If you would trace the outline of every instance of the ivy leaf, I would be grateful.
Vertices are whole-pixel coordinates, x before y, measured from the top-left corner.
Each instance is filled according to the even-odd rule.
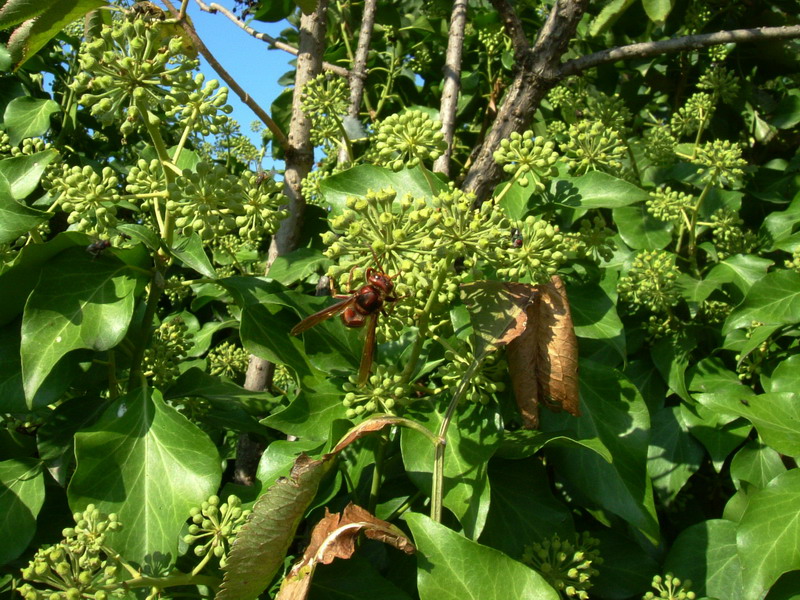
[[[330,379],[317,379],[308,377],[301,380],[301,392],[291,403],[288,407],[263,419],[260,423],[289,435],[293,435],[303,439],[307,439],[323,441],[327,440],[331,423],[338,419],[346,419],[347,408],[342,404],[343,392],[340,383]]]
[[[453,512],[459,520],[467,536],[475,540],[484,528],[490,502],[490,486],[487,474],[487,463],[499,443],[502,426],[499,416],[492,407],[471,403],[460,410],[447,430],[444,463],[443,505]],[[431,477],[434,449],[429,439],[417,431],[404,428],[401,434],[401,445],[403,460],[407,473],[415,485],[430,496],[431,490]],[[444,416],[432,409],[418,410],[409,409],[409,417],[437,435]]]
[[[59,105],[51,99],[34,98],[27,96],[12,99],[5,108],[4,120],[12,145],[16,145],[25,138],[39,136],[47,132],[50,127],[50,116],[61,110]]]
[[[649,19],[654,23],[658,25],[663,24],[671,12],[674,5],[674,0],[643,0],[643,7]]]
[[[38,15],[28,28],[24,24],[14,32],[8,44],[17,68],[38,52],[47,42],[63,31],[65,27],[92,10],[99,8],[107,4],[106,0],[59,0]]]
[[[81,348],[102,351],[115,347],[124,337],[134,312],[134,295],[138,278],[143,277],[113,256],[105,255],[94,260],[84,250],[72,249],[59,255],[44,268],[39,283],[28,298],[23,315],[21,352],[23,377],[26,396],[31,399],[47,375],[61,358],[70,351]]]
[[[682,580],[690,579],[693,583],[692,589],[699,597],[722,598],[729,600],[745,600],[742,585],[742,564],[736,549],[736,523],[730,520],[714,519],[695,524],[683,530],[674,542],[664,565],[664,571],[679,574]]]
[[[520,429],[515,431],[506,431],[496,454],[499,458],[512,459],[520,459],[532,456],[548,445],[568,447],[582,447],[595,452],[609,463],[613,462],[611,454],[598,438],[581,439],[575,439],[560,432],[548,432]]]
[[[755,426],[764,442],[780,453],[792,456],[800,455],[800,397],[794,392],[767,393],[755,396],[744,391],[736,395],[729,393],[720,394],[695,394],[696,400],[705,407],[720,413],[744,417]]]
[[[647,471],[657,493],[663,502],[668,505],[672,502],[689,479],[699,468],[704,456],[702,446],[689,435],[687,424],[682,419],[680,406],[664,407],[653,415],[652,420],[651,438],[648,453]]]
[[[300,281],[321,270],[325,270],[332,262],[329,258],[325,257],[320,250],[311,248],[299,248],[290,253],[276,258],[270,267],[267,277],[284,285],[289,286]]]
[[[787,470],[783,462],[780,454],[773,449],[755,440],[751,440],[735,454],[730,465],[730,475],[737,489],[741,488],[743,484],[750,484],[760,489],[766,487],[770,481]]]
[[[14,200],[11,186],[7,179],[0,172],[0,244],[6,244],[14,241],[18,238],[49,218],[49,214],[31,208]]]
[[[732,283],[743,296],[750,290],[754,283],[765,276],[769,267],[775,263],[773,261],[752,255],[740,255],[729,257],[711,269],[704,280],[715,284]]]
[[[12,197],[17,200],[25,199],[35,189],[39,182],[46,166],[52,162],[60,154],[55,150],[47,150],[29,155],[8,158],[0,161],[0,175],[6,179],[10,187]]]
[[[197,233],[192,233],[189,237],[177,238],[170,251],[172,255],[182,262],[186,266],[196,271],[205,277],[212,278],[218,277],[205,251],[202,240]]]
[[[326,203],[330,205],[331,209],[329,218],[340,214],[344,209],[347,196],[365,196],[369,190],[377,191],[384,188],[390,187],[396,191],[398,200],[410,193],[413,197],[426,198],[445,190],[447,186],[438,178],[428,173],[429,179],[421,166],[396,172],[389,169],[372,165],[360,165],[326,178],[320,184],[320,189]]]
[[[746,440],[752,429],[752,425],[743,419],[735,419],[699,404],[690,405],[682,402],[681,407],[682,420],[686,423],[691,435],[701,442],[709,454],[715,470],[720,472],[728,456],[732,451]]]
[[[36,532],[36,520],[45,498],[44,477],[41,464],[38,460],[26,458],[7,460],[0,463],[0,534],[4,542],[0,545],[0,566],[18,557],[26,548]]]
[[[792,270],[781,270],[766,274],[748,291],[743,303],[736,308],[727,319],[723,328],[723,334],[729,333],[735,329],[749,326],[754,320],[766,324],[782,325],[786,324],[791,325],[800,322],[800,273]]]
[[[631,248],[638,250],[656,250],[665,248],[672,239],[670,225],[654,218],[646,209],[644,203],[634,206],[627,206],[616,208],[612,212],[614,221],[624,242]]]
[[[33,18],[56,5],[61,0],[6,0],[0,8],[0,29],[7,29],[22,22]]]
[[[531,600],[558,600],[559,595],[537,572],[496,550],[474,542],[421,514],[408,512],[404,517],[410,528],[419,552],[418,559],[417,584],[421,600],[505,600],[512,598]]]
[[[76,433],[75,440],[76,469],[68,489],[70,507],[77,513],[93,502],[102,512],[117,513],[124,528],[109,535],[109,544],[127,559],[149,567],[151,573],[171,566],[177,558],[179,534],[192,506],[198,506],[217,490],[221,479],[221,467],[217,449],[205,433],[175,410],[164,403],[158,391],[142,387],[114,402],[90,430]]]
[[[544,431],[561,431],[576,439],[598,438],[610,452],[614,461],[610,465],[595,452],[581,448],[566,448],[548,447],[547,452],[558,473],[569,485],[569,489],[582,497],[623,518],[655,541],[659,533],[651,487],[646,470],[650,422],[648,408],[635,386],[620,373],[605,366],[589,361],[581,361],[581,401],[582,417],[573,417],[562,413],[554,414],[544,411],[542,422]]]
[[[490,546],[504,552],[513,558],[520,559],[526,547],[534,541],[549,538],[555,533],[565,538],[574,532],[572,517],[568,508],[554,497],[551,491],[547,472],[538,459],[514,460],[499,460],[495,458],[489,463],[489,475],[491,483],[491,502],[485,527],[479,539],[480,543]]]
[[[600,13],[592,22],[590,26],[589,33],[592,37],[600,35],[613,25],[636,0],[612,0],[604,6]]]
[[[794,469],[777,476],[764,488],[751,497],[739,524],[736,535],[736,543],[742,566],[742,574],[745,596],[748,600],[755,600],[763,597],[772,585],[783,574],[800,568],[800,546],[797,542],[800,537],[800,519],[798,515],[798,498],[800,494],[800,470]]]
[[[595,209],[604,208],[615,209],[646,201],[650,195],[639,186],[600,171],[591,171],[577,178],[566,177],[560,180],[558,185],[574,186],[575,190],[570,190],[571,194],[576,190],[580,197],[579,206],[585,209]],[[561,180],[567,183],[562,185]]]

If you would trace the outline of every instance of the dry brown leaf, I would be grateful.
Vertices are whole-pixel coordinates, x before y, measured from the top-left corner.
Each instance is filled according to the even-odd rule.
[[[508,346],[509,369],[517,403],[526,429],[537,429],[539,424],[539,403],[544,402],[546,407],[556,410],[566,410],[571,414],[579,416],[577,376],[577,344],[563,282],[555,275],[549,284],[535,286],[537,293],[525,311],[527,318],[526,329]]]
[[[304,600],[308,593],[315,568],[319,564],[329,564],[336,558],[349,559],[355,551],[355,542],[359,532],[364,531],[366,536],[391,545],[409,554],[416,550],[412,543],[400,529],[389,523],[379,519],[364,509],[351,503],[345,507],[343,513],[329,513],[326,507],[325,517],[317,523],[312,531],[310,542],[301,559],[294,565],[282,584],[276,600]]]
[[[357,440],[373,432],[378,431],[386,426],[392,425],[398,423],[398,418],[391,416],[386,416],[382,417],[374,417],[360,423],[348,431],[344,437],[340,440],[327,456],[335,454],[341,451],[347,446]]]

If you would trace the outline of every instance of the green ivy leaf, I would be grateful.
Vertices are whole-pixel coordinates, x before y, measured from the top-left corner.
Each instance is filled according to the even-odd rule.
[[[70,351],[81,348],[102,351],[110,349],[119,343],[125,335],[134,311],[134,294],[139,274],[113,256],[105,255],[94,260],[84,250],[74,249],[60,254],[43,268],[41,279],[29,297],[23,315],[21,348],[22,368],[26,397],[32,398],[47,375],[61,358]]]
[[[294,435],[300,438],[323,441],[327,440],[332,422],[338,419],[346,419],[346,408],[342,403],[344,393],[341,387],[341,382],[329,379],[317,379],[308,377],[301,380],[301,391],[287,408],[264,419],[260,423],[289,435]]]
[[[690,433],[703,444],[709,454],[716,472],[720,472],[729,454],[746,440],[753,426],[743,419],[738,419],[717,412],[700,404],[693,404],[681,403],[681,419],[686,423]]]
[[[187,237],[178,237],[169,252],[188,267],[196,271],[205,277],[216,279],[217,275],[205,251],[203,243],[200,237],[197,233],[193,233]]]
[[[800,546],[797,542],[800,537],[800,519],[798,515],[798,499],[800,495],[800,470],[793,469],[776,477],[763,489],[752,496],[738,526],[736,534],[736,543],[742,566],[742,574],[745,596],[748,600],[755,600],[763,597],[772,585],[783,574],[800,568]]]
[[[594,19],[590,25],[589,32],[590,36],[597,36],[603,33],[614,24],[636,0],[612,0],[605,5],[598,16]]]
[[[505,600],[512,598],[531,600],[558,600],[559,595],[536,571],[510,558],[501,552],[474,542],[421,514],[407,513],[405,519],[411,530],[419,553],[418,558],[417,584],[421,600]]]
[[[368,559],[360,558],[357,554],[346,560],[338,560],[329,565],[320,565],[316,568],[311,585],[309,600],[353,600],[363,598],[378,598],[382,600],[411,600],[411,596],[381,575]],[[394,563],[403,558],[397,558],[399,554],[392,551],[391,562]]]
[[[51,99],[34,98],[27,96],[12,99],[5,108],[4,120],[12,145],[16,145],[25,138],[39,136],[47,132],[50,127],[50,119],[51,115],[61,110],[60,105]]]
[[[796,354],[777,364],[769,379],[769,386],[764,388],[772,392],[787,392],[800,389],[800,355]]]
[[[463,407],[454,417],[447,431],[444,464],[444,486],[443,505],[456,515],[469,538],[476,539],[483,529],[489,509],[490,497],[490,485],[487,475],[487,463],[499,444],[502,424],[494,406],[472,404]],[[401,431],[401,446],[404,465],[409,476],[418,487],[430,496],[434,450],[429,439],[418,432],[405,428]],[[426,407],[426,409],[409,410],[408,417],[418,422],[437,435],[444,415]]]
[[[730,476],[738,490],[744,483],[750,484],[760,489],[766,487],[770,481],[787,470],[784,465],[780,454],[773,449],[755,440],[751,440],[735,454],[730,465]]]
[[[742,585],[742,564],[736,550],[736,522],[722,519],[714,519],[695,524],[683,530],[674,542],[664,565],[664,571],[673,573],[683,580],[689,579],[693,582],[692,589],[699,597],[718,598],[728,600],[745,600]]]
[[[755,396],[744,392],[737,395],[725,393],[696,394],[695,398],[702,405],[719,413],[744,417],[755,426],[764,442],[780,453],[792,456],[800,455],[800,395],[793,392],[767,393]]]
[[[65,27],[92,10],[99,8],[107,4],[106,0],[59,0],[48,7],[40,14],[35,19],[30,27],[21,26],[14,34],[9,46],[17,68],[38,52],[47,42],[63,31]],[[21,29],[23,34],[18,35]]]
[[[311,248],[299,248],[288,254],[277,257],[270,267],[267,277],[286,286],[292,285],[307,278],[318,271],[324,271],[332,264],[331,260],[324,256],[320,250]]]
[[[581,447],[595,452],[609,463],[613,462],[612,455],[599,439],[595,438],[585,439],[576,439],[559,432],[548,432],[521,429],[514,431],[506,431],[496,454],[499,458],[510,459],[520,459],[532,456],[548,445],[567,447]]]
[[[747,293],[744,301],[731,314],[726,321],[723,328],[723,335],[735,329],[749,326],[754,321],[758,321],[764,324],[783,325],[792,325],[800,322],[800,273],[790,270],[783,270],[769,273],[755,283]]]
[[[12,242],[49,218],[49,214],[31,208],[14,200],[11,185],[2,173],[0,173],[0,244],[6,244]]]
[[[550,490],[550,482],[545,468],[538,459],[516,460],[512,461],[493,458],[489,464],[489,476],[491,484],[491,502],[485,527],[479,539],[481,543],[502,551],[518,561],[522,557],[525,547],[536,541],[548,538],[557,533],[563,538],[572,534],[574,530],[571,514],[567,506],[557,501]]]
[[[623,360],[625,357],[625,337],[622,324],[617,312],[614,300],[597,284],[591,283],[579,286],[567,285],[570,310],[577,337],[590,339],[607,340]]]
[[[705,280],[714,284],[732,283],[741,293],[742,297],[748,292],[755,282],[763,278],[766,274],[768,269],[775,262],[767,259],[752,255],[740,255],[729,257],[711,269]]]
[[[576,178],[566,177],[560,180],[557,186],[565,185],[574,187],[574,190],[570,189],[568,193],[572,194],[576,192],[580,195],[579,206],[585,209],[596,209],[605,208],[616,209],[645,201],[650,198],[648,192],[636,185],[600,171],[592,171]]]
[[[221,479],[221,467],[217,449],[205,433],[175,410],[164,403],[158,391],[142,387],[122,397],[111,405],[100,420],[90,430],[76,433],[75,440],[76,469],[68,489],[70,507],[75,511],[83,510],[90,502],[106,513],[116,512],[123,525],[123,530],[109,535],[109,544],[127,559],[149,567],[156,572],[171,566],[177,558],[179,534],[192,506],[198,506],[217,490]]]
[[[0,545],[0,566],[18,557],[25,549],[33,538],[36,528],[36,520],[45,498],[44,477],[40,461],[26,458],[0,461],[0,534],[4,542]]]
[[[45,168],[60,154],[55,150],[47,150],[42,152],[0,160],[0,176],[4,177],[9,184],[12,197],[17,200],[21,200],[27,197],[37,187]]]
[[[564,479],[585,498],[626,520],[654,540],[658,539],[659,531],[650,482],[646,470],[650,421],[647,407],[635,386],[620,373],[602,365],[584,360],[580,362],[581,384],[580,391],[582,416],[575,418],[564,413],[554,414],[544,410],[542,416],[543,431],[564,431],[577,440],[598,438],[611,453],[613,461],[610,465],[595,452],[580,448],[548,448],[546,452],[552,461],[560,477]]]
[[[0,10],[0,29],[7,29],[24,21],[31,19],[44,12],[56,5],[61,0],[5,0]]]
[[[665,504],[671,503],[692,475],[699,469],[705,455],[700,444],[689,435],[687,423],[682,419],[680,406],[662,408],[652,416],[651,438],[648,453],[647,471],[656,492]]]
[[[364,197],[369,190],[378,190],[389,187],[396,191],[398,200],[408,194],[414,197],[426,198],[445,190],[447,186],[438,178],[429,173],[427,178],[422,166],[395,172],[389,169],[372,165],[360,165],[324,179],[320,184],[320,188],[325,201],[331,208],[330,217],[337,215],[344,211],[346,198],[350,196]]]
[[[614,209],[612,213],[614,221],[624,242],[630,247],[637,250],[653,250],[665,248],[672,240],[671,226],[655,218],[648,213],[644,204],[633,206],[625,206]]]
[[[643,0],[643,7],[649,19],[657,25],[663,24],[669,15],[674,5],[674,0]]]

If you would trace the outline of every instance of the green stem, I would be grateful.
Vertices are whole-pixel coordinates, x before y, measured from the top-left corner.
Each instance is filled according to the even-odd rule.
[[[409,359],[402,373],[402,382],[409,382],[415,370],[423,345],[428,333],[428,323],[429,317],[439,293],[446,280],[446,275],[450,265],[450,260],[446,258],[440,262],[439,272],[422,313],[419,318],[417,336],[412,347]]]
[[[382,476],[383,464],[387,446],[389,441],[385,431],[381,431],[379,443],[375,456],[375,460],[369,498],[368,507],[369,512],[374,514],[378,502]]]
[[[435,447],[432,480],[431,505],[431,519],[441,523],[443,500],[444,462],[446,445],[446,436],[457,407],[469,383],[477,371],[482,361],[482,357],[475,357],[463,376],[454,393],[439,429],[437,441]]]
[[[701,193],[692,211],[688,234],[689,234],[689,241],[687,251],[690,257],[694,257],[696,246],[696,229],[701,207],[704,201],[712,188],[712,180],[710,179]]]
[[[151,283],[141,329],[140,338],[132,353],[131,368],[128,384],[128,389],[131,390],[140,387],[143,381],[143,376],[142,365],[145,351],[150,341],[153,331],[153,321],[161,294],[163,291],[163,286],[157,285],[156,280],[163,279],[163,275],[158,270]]]
[[[396,68],[397,52],[396,48],[396,44],[393,44],[390,65],[386,84],[383,89],[377,105],[373,119],[377,119],[385,102],[388,97],[394,81]]]
[[[221,582],[219,578],[206,575],[195,575],[178,572],[161,578],[157,577],[141,576],[122,582],[123,586],[128,589],[146,587],[162,589],[169,587],[192,585],[204,585],[213,588],[217,588]],[[114,584],[114,590],[120,584]],[[108,589],[112,589],[110,585]]]
[[[422,495],[422,491],[418,490],[416,493],[411,496],[402,504],[389,515],[385,520],[389,522],[399,517],[411,507]]]

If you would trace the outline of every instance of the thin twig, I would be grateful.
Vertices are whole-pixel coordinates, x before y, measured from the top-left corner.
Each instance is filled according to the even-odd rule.
[[[693,35],[652,42],[639,43],[608,49],[565,62],[559,70],[559,77],[571,76],[601,64],[634,58],[645,58],[667,53],[689,50],[695,50],[710,46],[728,43],[748,43],[786,39],[794,39],[800,37],[800,25],[719,31],[714,33]]]
[[[215,3],[211,3],[207,4],[201,0],[195,0],[201,10],[212,14],[221,13],[247,33],[253,37],[268,44],[276,49],[282,50],[296,56],[298,55],[298,49],[265,33],[257,31],[248,25],[225,7]],[[322,62],[322,68],[335,74],[344,77],[348,77],[349,72],[346,68],[326,62]]]
[[[456,112],[461,80],[461,62],[468,1],[464,0],[455,0],[451,14],[450,25],[444,70],[444,82],[440,107],[440,118],[442,122],[442,131],[447,146],[444,152],[434,163],[433,169],[435,173],[449,174],[449,164],[453,146]]]
[[[288,146],[288,141],[284,133],[268,114],[238,83],[221,65],[201,40],[193,26],[186,18],[178,22],[195,47],[219,76],[242,101],[246,105],[251,109],[272,133],[276,142],[285,150]],[[179,13],[169,0],[163,0],[173,17],[177,18]]]
[[[348,110],[348,116],[358,120],[363,94],[364,86],[367,74],[366,66],[375,19],[376,7],[376,0],[365,0],[358,41],[352,67],[349,73],[350,96]],[[338,161],[341,164],[348,161],[347,150],[344,146],[339,152]]]

